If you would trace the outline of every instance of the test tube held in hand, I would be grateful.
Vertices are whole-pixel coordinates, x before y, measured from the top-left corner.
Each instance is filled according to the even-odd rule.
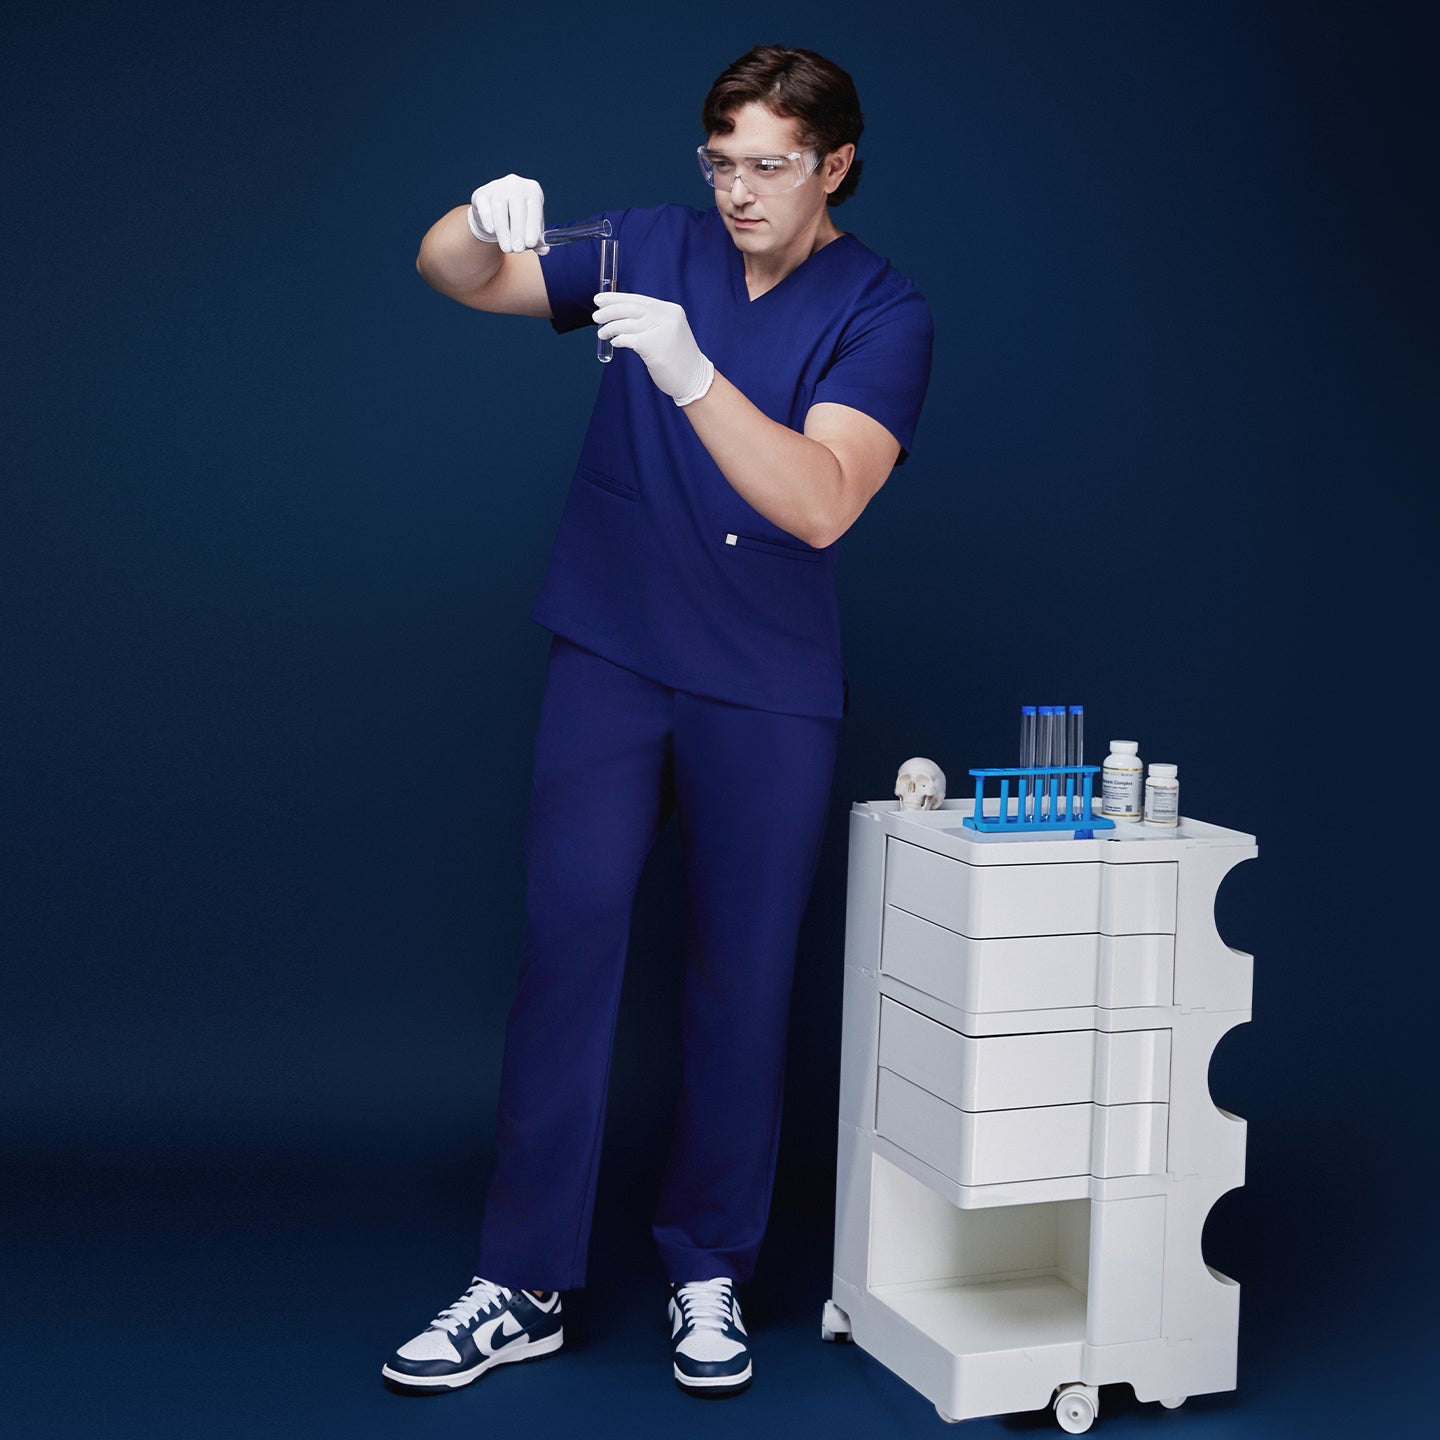
[[[567,244],[582,240],[595,238],[608,239],[613,233],[613,228],[609,218],[602,217],[597,220],[571,226],[559,226],[545,229],[542,234],[542,244],[548,247]]]
[[[613,293],[618,289],[618,241],[607,237],[601,238],[600,292]],[[613,357],[613,349],[610,341],[597,339],[597,359],[602,363],[609,363]]]

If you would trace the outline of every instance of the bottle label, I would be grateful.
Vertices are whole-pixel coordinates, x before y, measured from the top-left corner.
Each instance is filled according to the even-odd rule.
[[[1144,782],[1142,767],[1116,767],[1107,765],[1102,767],[1101,800],[1101,814],[1111,818],[1137,819],[1141,817]]]
[[[1147,782],[1145,798],[1145,813],[1144,818],[1147,823],[1173,826],[1178,825],[1178,784],[1160,785]]]

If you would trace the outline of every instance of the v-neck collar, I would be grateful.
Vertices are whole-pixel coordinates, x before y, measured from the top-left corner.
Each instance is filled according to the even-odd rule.
[[[742,306],[762,304],[771,296],[784,289],[803,274],[813,273],[817,261],[828,252],[853,240],[852,232],[842,232],[833,240],[810,255],[774,285],[755,297],[750,296],[745,276],[744,255],[734,243],[716,211],[724,241],[730,252],[730,268],[733,296]]]

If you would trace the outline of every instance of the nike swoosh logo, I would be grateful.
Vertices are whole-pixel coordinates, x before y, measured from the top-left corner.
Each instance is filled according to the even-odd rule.
[[[506,1310],[503,1314],[477,1328],[472,1337],[477,1349],[484,1355],[493,1355],[500,1348],[514,1341],[514,1337],[523,1333],[523,1327],[510,1310]]]

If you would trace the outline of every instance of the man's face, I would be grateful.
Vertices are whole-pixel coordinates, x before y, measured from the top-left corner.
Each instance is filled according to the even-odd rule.
[[[826,208],[826,193],[822,186],[823,167],[800,185],[783,193],[754,195],[738,177],[728,189],[716,189],[716,203],[734,243],[742,252],[756,256],[781,255],[807,236],[811,237]],[[797,120],[777,116],[753,101],[732,113],[735,128],[728,134],[711,134],[706,147],[717,154],[738,158],[745,156],[782,156],[803,149]]]

